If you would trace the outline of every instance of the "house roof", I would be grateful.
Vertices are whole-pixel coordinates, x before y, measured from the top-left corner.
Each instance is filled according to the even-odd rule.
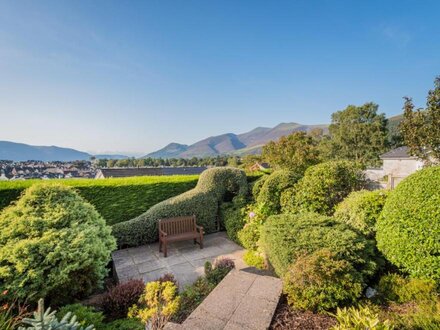
[[[199,174],[206,170],[206,167],[166,167],[162,168],[154,167],[150,167],[148,168],[104,168],[100,170],[103,176],[107,178],[112,177],[122,177],[145,176],[150,176],[173,175],[190,175]]]
[[[411,159],[418,158],[410,155],[409,154],[409,148],[405,146],[402,146],[389,151],[390,152],[385,153],[380,156],[381,159]]]

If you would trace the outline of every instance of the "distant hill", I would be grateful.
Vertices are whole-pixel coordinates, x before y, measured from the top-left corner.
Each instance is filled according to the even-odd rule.
[[[290,134],[296,131],[309,131],[315,128],[321,128],[326,132],[329,125],[304,125],[296,123],[282,123],[272,128],[266,127],[258,127],[248,132],[241,134],[228,133],[207,138],[190,145],[185,145],[176,143],[172,143],[161,149],[144,157],[163,158],[184,158],[214,156],[228,154],[234,154],[239,155],[260,153],[262,146],[271,141],[277,140],[282,136]]]
[[[19,143],[4,141],[0,141],[0,159],[2,160],[25,161],[30,160],[53,161],[63,161],[86,160],[90,159],[91,155],[90,154],[69,148],[63,148],[55,146],[35,146]]]
[[[0,141],[0,160],[25,161],[31,160],[44,161],[65,161],[88,160],[93,156],[91,154],[73,149],[54,146],[35,146],[26,144],[7,141]],[[129,157],[122,155],[113,155],[96,155],[95,158],[118,159],[124,159]]]

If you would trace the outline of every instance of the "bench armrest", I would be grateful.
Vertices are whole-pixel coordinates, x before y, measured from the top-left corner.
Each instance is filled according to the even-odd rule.
[[[167,235],[168,234],[160,229],[159,230],[160,235],[166,237]]]
[[[198,225],[196,225],[196,230],[202,233],[203,233],[203,227]]]

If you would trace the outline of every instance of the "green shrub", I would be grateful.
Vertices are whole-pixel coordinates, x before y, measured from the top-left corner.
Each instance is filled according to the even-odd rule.
[[[433,280],[421,279],[413,279],[405,278],[397,274],[390,274],[382,277],[379,282],[378,291],[379,295],[386,301],[390,301],[400,303],[429,301],[430,300],[435,300],[437,296],[436,289],[436,284]]]
[[[76,189],[83,198],[93,205],[104,218],[109,225],[129,220],[141,214],[157,203],[187,191],[195,187],[198,176],[178,175],[180,176],[155,176],[123,178],[93,179],[69,179],[51,180],[51,182],[70,186]],[[25,181],[14,181],[4,182],[0,181],[0,210],[19,198],[24,189],[41,182],[41,180],[27,180]]]
[[[346,161],[331,161],[309,167],[306,171],[304,177],[300,179],[295,187],[295,193],[294,197],[289,203],[284,200],[285,208],[292,210],[295,212],[304,211],[316,212],[321,214],[332,215],[337,204],[353,191],[359,190],[363,187],[365,182],[362,170],[356,164]]]
[[[323,311],[335,308],[338,306],[354,303],[361,296],[363,289],[362,275],[347,261],[342,259],[327,249],[321,249],[309,255],[305,255],[301,256],[293,263],[284,277],[284,293],[287,295],[288,303],[294,307],[299,309],[317,311]]]
[[[289,266],[296,261],[299,256],[312,253],[323,248],[329,249],[339,260],[346,260],[362,275],[364,280],[376,272],[377,264],[374,259],[375,255],[374,243],[358,233],[349,228],[347,225],[335,222],[332,218],[313,213],[304,213],[302,214],[288,214],[272,216],[267,219],[260,231],[261,235],[260,244],[278,275],[283,276],[286,272]]]
[[[379,249],[390,262],[408,272],[414,277],[430,278],[440,283],[440,167],[431,167],[420,170],[403,180],[389,195],[377,224],[377,233],[376,237]]]
[[[262,256],[259,252],[250,250],[248,250],[243,254],[243,259],[246,264],[250,266],[256,267],[258,269],[267,269],[267,265],[264,256]]]
[[[234,262],[230,259],[225,257],[223,258],[217,258],[212,265],[208,260],[204,265],[205,277],[208,282],[213,285],[217,285],[235,266]]]
[[[430,301],[425,301],[425,302],[413,305],[408,305],[411,307],[403,313],[393,315],[392,323],[395,327],[395,329],[410,330],[436,330],[440,329],[440,299]]]
[[[76,319],[79,324],[84,327],[93,324],[96,330],[102,330],[103,328],[102,321],[103,323],[104,317],[101,312],[97,312],[93,307],[89,307],[79,304],[72,304],[70,305],[66,305],[59,309],[56,315],[58,319],[62,319],[69,313],[76,316]]]
[[[296,190],[295,186],[286,189],[281,193],[280,202],[281,209],[281,213],[295,213],[297,210],[294,203]]]
[[[346,308],[340,309],[338,307],[335,317],[339,324],[335,326],[331,330],[362,330],[366,329],[371,330],[390,330],[395,329],[388,320],[382,321],[379,317],[380,312],[379,308],[373,305],[363,305],[365,306],[353,307]]]
[[[257,200],[261,190],[264,184],[269,177],[269,175],[264,175],[254,182],[252,186],[252,196],[254,200]]]
[[[266,215],[271,215],[280,213],[281,209],[280,199],[283,191],[288,188],[293,186],[299,180],[299,176],[294,172],[287,170],[279,170],[272,173],[265,181],[260,190],[259,194],[257,198],[257,202],[261,207],[262,213]]]
[[[385,203],[389,191],[382,190],[370,191],[363,190],[353,192],[339,204],[336,206],[336,210],[334,216],[336,220],[342,222],[359,231],[368,237],[372,239],[375,235],[375,230],[376,222],[379,217]]]
[[[131,319],[119,319],[103,325],[102,330],[145,330],[145,325],[137,319],[133,319],[129,318]]]
[[[206,233],[211,233],[217,230],[217,225],[216,221],[219,213],[219,205],[223,200],[226,194],[229,193],[241,196],[246,197],[248,188],[246,177],[243,171],[233,168],[213,168],[205,171],[201,174],[197,185],[194,189],[155,205],[143,214],[133,219],[113,226],[113,233],[117,239],[119,246],[136,246],[156,241],[158,237],[157,230],[157,224],[159,219],[164,218],[189,215],[196,215],[198,225],[203,226]]]
[[[106,266],[110,259],[110,252],[116,248],[115,240],[111,234],[111,230],[93,206],[86,202],[72,188],[61,185],[34,185],[27,189],[19,201],[14,205],[5,209],[0,215],[0,290],[9,290],[18,298],[33,301],[39,297],[48,297],[61,302],[63,298],[78,297],[88,294],[95,288],[100,285],[107,272]]]
[[[261,225],[257,222],[248,222],[237,234],[240,245],[241,245],[245,248],[251,250],[256,250],[258,247],[258,241],[260,237],[260,229]]]
[[[229,238],[233,241],[239,244],[237,234],[244,226],[246,222],[245,220],[246,214],[245,202],[241,199],[234,198],[232,202],[223,203],[220,208],[220,217]]]
[[[145,330],[145,325],[137,319],[133,319],[129,318],[131,319],[119,319],[103,325],[101,329],[104,330]]]

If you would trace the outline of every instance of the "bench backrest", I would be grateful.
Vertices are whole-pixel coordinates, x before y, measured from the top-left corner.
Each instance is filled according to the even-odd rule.
[[[196,231],[196,220],[195,216],[181,216],[183,217],[178,217],[163,219],[159,220],[159,228],[163,231],[169,235],[175,235],[190,232]]]

